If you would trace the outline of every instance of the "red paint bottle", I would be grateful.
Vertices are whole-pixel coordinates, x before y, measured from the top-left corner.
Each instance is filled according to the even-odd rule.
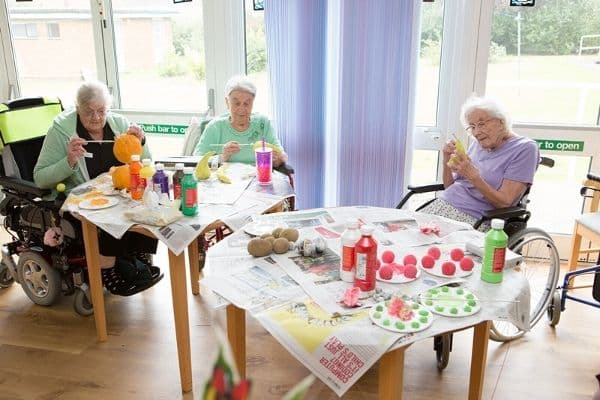
[[[370,225],[364,225],[360,228],[361,238],[356,242],[355,249],[356,270],[355,271],[354,286],[361,290],[360,298],[365,298],[370,296],[374,293],[376,281],[377,243],[372,235],[374,227]]]

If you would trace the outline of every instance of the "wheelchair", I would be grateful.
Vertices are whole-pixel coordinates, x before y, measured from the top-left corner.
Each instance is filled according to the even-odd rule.
[[[42,200],[51,191],[38,188],[33,182],[33,170],[42,146],[45,135],[55,116],[63,110],[60,99],[39,98],[17,99],[0,105],[0,137],[2,144],[2,162],[0,166],[0,185],[4,198],[0,203],[0,210],[5,228],[12,238],[11,242],[3,244],[1,249],[2,257],[0,264],[0,287],[7,288],[15,282],[19,283],[26,294],[36,305],[49,306],[55,303],[61,295],[74,295],[73,307],[78,314],[85,316],[93,314],[88,285],[84,246],[81,232],[77,232],[77,224],[70,221],[68,216],[63,217],[58,213],[65,197],[50,201]],[[53,237],[49,244],[48,233]],[[56,231],[48,228],[61,228]]]
[[[516,206],[492,210],[486,213],[472,226],[477,230],[483,223],[495,218],[503,219],[505,223],[505,231],[509,237],[508,242],[508,248],[514,252],[522,256],[522,259],[514,268],[524,274],[530,285],[531,296],[530,305],[530,328],[534,326],[546,312],[559,278],[560,268],[560,258],[556,247],[549,234],[539,228],[527,227],[527,223],[532,213],[527,210],[529,186]],[[493,321],[490,330],[490,339],[500,342],[507,342],[523,336],[525,332],[509,322],[503,321]],[[434,351],[436,352],[437,368],[441,371],[447,366],[449,359],[449,354],[452,349],[452,332],[434,337]],[[401,209],[414,194],[429,194],[444,190],[444,185],[437,183],[423,186],[408,186],[408,192],[395,208]],[[550,168],[554,166],[554,160],[546,157],[541,157],[540,165]],[[436,198],[435,197],[416,208],[416,212],[423,208]]]

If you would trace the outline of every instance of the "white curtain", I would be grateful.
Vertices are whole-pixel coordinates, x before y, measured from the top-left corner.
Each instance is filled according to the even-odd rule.
[[[265,27],[270,75],[273,93],[275,124],[296,171],[297,204],[302,208],[339,205],[367,205],[393,207],[399,199],[405,184],[404,178],[408,164],[406,156],[413,127],[414,92],[411,88],[417,56],[415,42],[415,10],[419,1],[378,0],[374,1],[349,0],[265,0]]]

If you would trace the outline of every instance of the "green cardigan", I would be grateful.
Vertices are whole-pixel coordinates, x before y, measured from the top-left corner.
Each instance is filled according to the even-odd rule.
[[[37,186],[44,189],[52,189],[51,199],[56,196],[56,185],[61,182],[66,185],[67,192],[79,185],[89,180],[89,175],[84,157],[80,159],[72,169],[69,165],[67,159],[67,144],[76,133],[77,112],[74,108],[63,112],[56,117],[45,138],[34,171],[34,181]],[[118,133],[125,132],[129,126],[129,121],[124,117],[116,113],[108,112],[107,121],[112,131]],[[143,147],[143,154],[141,158],[152,158],[146,143]]]

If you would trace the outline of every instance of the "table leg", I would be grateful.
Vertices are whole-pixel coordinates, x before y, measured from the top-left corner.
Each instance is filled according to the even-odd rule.
[[[227,306],[227,334],[239,374],[243,380],[246,376],[246,336],[245,311],[232,304]]]
[[[385,353],[381,358],[379,362],[379,399],[384,400],[402,400],[403,382],[403,376],[404,356],[406,347],[402,347],[395,350]]]
[[[200,277],[199,254],[199,241],[198,236],[188,247],[188,258],[190,271],[191,285],[192,294],[196,295],[200,295],[200,290],[199,283]]]
[[[489,333],[491,325],[491,321],[484,321],[474,326],[470,375],[469,392],[468,400],[482,399],[483,384],[485,373],[487,357],[487,353],[489,338]]]
[[[92,302],[94,310],[94,316],[98,341],[103,342],[107,340],[107,333],[104,298],[100,267],[100,260],[97,227],[84,218],[82,220],[82,226],[85,250],[88,276]]]
[[[169,262],[171,287],[175,326],[179,366],[182,392],[188,392],[192,390],[192,377],[191,356],[190,335],[188,313],[185,266],[185,257],[183,251],[180,255],[176,255],[169,249]]]

